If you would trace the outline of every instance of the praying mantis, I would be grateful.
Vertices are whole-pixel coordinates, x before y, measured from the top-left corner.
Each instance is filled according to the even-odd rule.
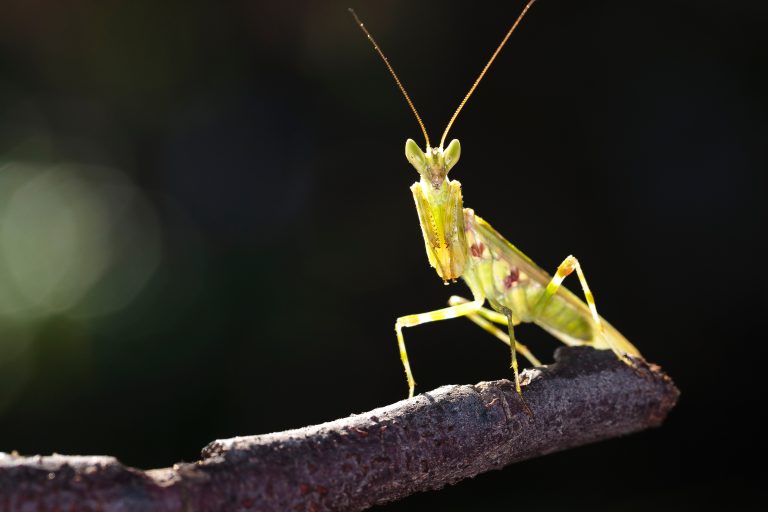
[[[526,346],[515,340],[514,327],[522,323],[535,323],[567,345],[584,345],[603,350],[611,350],[621,359],[629,364],[628,355],[641,356],[636,347],[598,314],[596,304],[579,261],[570,254],[558,267],[554,276],[550,276],[522,252],[504,238],[470,208],[464,208],[460,182],[448,178],[447,174],[459,161],[461,149],[459,141],[454,139],[444,148],[447,135],[458,115],[512,34],[535,1],[529,0],[454,113],[443,133],[438,147],[432,147],[424,124],[408,94],[380,47],[352,9],[350,13],[382,59],[413,112],[425,138],[426,150],[422,150],[414,140],[408,138],[405,145],[406,158],[420,175],[420,179],[410,187],[416,206],[429,263],[446,284],[462,278],[470,289],[472,300],[457,296],[450,297],[449,306],[424,313],[402,316],[396,320],[395,329],[400,356],[405,371],[409,398],[414,396],[415,382],[407,354],[403,333],[404,328],[464,316],[509,346],[516,392],[522,397],[517,358],[518,352],[536,367],[541,365]],[[574,270],[578,277],[585,301],[560,285]],[[506,327],[505,332],[494,324]]]

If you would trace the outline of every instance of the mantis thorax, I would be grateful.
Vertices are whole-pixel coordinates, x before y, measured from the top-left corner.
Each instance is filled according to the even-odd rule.
[[[458,140],[453,140],[446,149],[440,148],[428,148],[424,153],[413,140],[409,139],[406,143],[406,156],[422,178],[411,186],[418,213],[429,261],[444,281],[455,280],[463,274],[467,258],[467,246],[466,242],[461,187],[459,182],[448,180],[447,174],[460,158],[460,145]]]

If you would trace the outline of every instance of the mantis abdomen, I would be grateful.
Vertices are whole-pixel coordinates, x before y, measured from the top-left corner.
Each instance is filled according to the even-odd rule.
[[[515,323],[536,323],[567,345],[588,345],[601,349],[618,348],[625,353],[639,355],[639,351],[623,336],[601,317],[598,326],[587,304],[569,290],[558,286],[556,292],[547,298],[545,290],[554,279],[471,210],[467,208],[464,212],[466,238],[468,246],[468,264],[463,276],[473,293],[485,297],[496,311],[510,310]]]

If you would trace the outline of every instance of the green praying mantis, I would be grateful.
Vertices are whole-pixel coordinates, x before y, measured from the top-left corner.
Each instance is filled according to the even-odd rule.
[[[459,162],[461,147],[457,138],[444,147],[448,132],[465,104],[535,0],[529,0],[454,113],[443,133],[438,147],[431,147],[426,129],[407,92],[381,49],[352,9],[351,14],[387,67],[419,123],[426,142],[426,152],[413,140],[408,138],[405,145],[405,156],[421,177],[410,188],[414,197],[429,262],[446,284],[462,278],[471,290],[472,300],[456,296],[449,297],[449,307],[398,318],[395,325],[396,336],[409,390],[409,398],[414,396],[415,384],[404,341],[403,329],[431,322],[461,317],[465,317],[510,346],[516,392],[522,397],[517,358],[518,352],[536,367],[541,364],[525,346],[516,340],[513,327],[521,323],[535,323],[567,345],[585,345],[604,350],[611,350],[621,359],[629,363],[627,355],[640,356],[639,351],[621,334],[598,314],[595,302],[580,264],[572,255],[565,258],[553,276],[549,275],[469,208],[463,208],[460,182],[447,178],[448,172]],[[586,303],[560,285],[574,270],[577,274]],[[494,325],[506,326],[506,332]]]

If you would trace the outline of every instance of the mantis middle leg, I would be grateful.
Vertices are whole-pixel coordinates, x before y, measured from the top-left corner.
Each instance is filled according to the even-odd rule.
[[[415,383],[408,359],[402,332],[403,327],[412,327],[426,323],[460,317],[474,313],[482,308],[485,298],[480,298],[469,302],[448,307],[424,313],[408,315],[398,318],[395,325],[395,329],[401,358],[405,371],[409,389],[409,398],[414,396]]]
[[[508,319],[502,314],[492,310],[482,307],[475,313],[467,314],[465,317],[509,346],[510,342],[510,335],[490,323],[492,322],[508,326]],[[534,366],[541,366],[541,362],[535,357],[525,345],[516,340],[516,351],[522,355]],[[449,305],[455,305],[469,303],[469,300],[459,296],[451,296],[449,300]],[[515,325],[520,324],[516,320]]]
[[[514,335],[514,329],[513,312],[508,308],[502,305],[502,310],[507,320],[508,329],[509,333],[511,353],[511,364],[514,374],[515,387],[518,394],[522,399],[522,393],[519,378],[518,366],[516,354],[516,348],[518,344]]]

